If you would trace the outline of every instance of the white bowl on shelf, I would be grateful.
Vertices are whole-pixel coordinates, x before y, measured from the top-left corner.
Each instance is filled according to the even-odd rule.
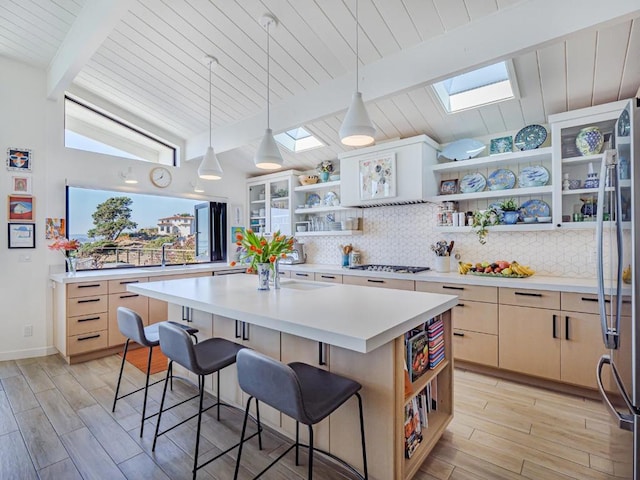
[[[537,217],[537,219],[538,223],[549,223],[552,221],[552,217],[550,216],[546,217]]]
[[[537,221],[536,217],[526,217],[523,219],[524,223],[529,223],[527,224],[534,223]]]

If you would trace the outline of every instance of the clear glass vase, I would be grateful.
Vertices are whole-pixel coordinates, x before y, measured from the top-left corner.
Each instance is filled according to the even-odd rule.
[[[77,258],[73,257],[66,257],[65,260],[66,260],[67,270],[67,274],[71,276],[75,275],[76,273],[77,262]]]
[[[270,290],[269,284],[269,280],[271,268],[271,263],[257,263],[258,286],[258,290]]]

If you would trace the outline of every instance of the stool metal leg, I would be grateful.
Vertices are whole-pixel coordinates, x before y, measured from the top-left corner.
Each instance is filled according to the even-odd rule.
[[[299,423],[300,422],[296,421],[296,428],[295,449],[295,465],[299,467]]]
[[[313,457],[314,449],[313,445],[314,443],[314,439],[313,426],[309,424],[308,428],[309,434],[309,443],[308,466],[308,480],[312,480],[313,470],[312,471],[313,465]]]
[[[160,425],[162,413],[166,396],[167,388],[171,374],[173,361],[170,361],[166,376],[159,410],[158,415],[154,437],[153,445],[152,447],[152,451],[155,451],[156,444],[158,436]]]
[[[144,391],[144,395],[142,415],[141,421],[140,432],[140,438],[142,438],[144,425],[146,414],[146,409],[148,393],[149,381],[150,373],[152,358],[153,347],[149,347],[149,351],[148,358],[146,376],[146,381]]]
[[[128,349],[129,343],[129,339],[127,339],[125,343],[121,365],[117,384],[113,403],[112,412],[115,412],[116,403],[118,399],[118,395],[122,377]]]
[[[198,455],[200,438],[201,426],[201,418],[203,409],[204,389],[204,375],[199,375],[200,392],[199,403],[199,407],[197,428],[195,449],[194,458],[193,476],[193,480],[196,480],[198,464]]]
[[[362,450],[363,460],[363,466],[364,476],[365,480],[368,480],[368,472],[366,451],[365,434],[364,427],[363,410],[362,399],[360,394],[356,391],[357,400],[358,398],[359,412],[360,421],[361,439]]]
[[[220,394],[220,371],[219,369],[216,373],[217,383],[217,420],[220,421],[220,405],[221,401]]]
[[[263,450],[262,441],[262,437],[261,435],[262,429],[260,421],[259,404],[259,402],[256,398],[256,419],[258,430],[258,436],[259,450]]]
[[[237,480],[238,476],[241,458],[246,431],[246,428],[249,415],[251,400],[254,398],[251,396],[248,400],[246,406],[242,429],[240,442],[236,464],[234,475],[234,480]],[[260,425],[258,428],[260,429]]]

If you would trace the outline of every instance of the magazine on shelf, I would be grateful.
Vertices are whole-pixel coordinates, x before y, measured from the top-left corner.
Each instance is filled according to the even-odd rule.
[[[410,459],[413,454],[422,440],[422,428],[417,400],[415,397],[405,405],[405,420],[404,424],[405,444],[405,457]]]
[[[414,382],[428,370],[430,362],[428,356],[428,340],[426,332],[422,332],[417,334],[407,340],[407,360],[410,378],[411,382]]]

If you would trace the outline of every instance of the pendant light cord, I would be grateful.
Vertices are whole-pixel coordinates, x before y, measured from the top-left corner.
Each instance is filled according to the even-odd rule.
[[[267,37],[267,129],[270,129],[270,33],[269,28],[272,20],[269,20],[266,25]]]
[[[358,0],[356,0],[355,5],[356,28],[356,92],[360,91],[359,90],[359,28],[358,5]]]
[[[212,94],[212,63],[213,63],[212,59],[209,59],[209,146],[212,147],[212,100],[211,102]]]

